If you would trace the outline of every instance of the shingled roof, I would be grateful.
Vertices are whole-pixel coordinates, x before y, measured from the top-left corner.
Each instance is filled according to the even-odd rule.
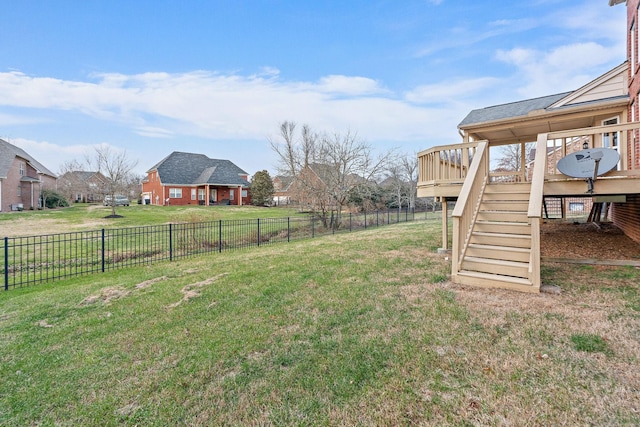
[[[50,176],[56,178],[56,175],[19,147],[13,145],[4,140],[0,139],[0,178],[6,178],[10,168],[15,158],[18,157],[25,159],[38,173],[45,174]]]
[[[558,94],[531,99],[483,108],[474,110],[469,113],[458,126],[463,127],[469,125],[495,121],[510,118],[525,116],[533,111],[546,109],[561,99],[572,93],[571,91]]]
[[[241,176],[249,175],[229,160],[216,159],[212,159],[202,154],[179,152],[174,152],[165,158],[148,170],[147,173],[157,170],[159,176],[162,183],[166,185],[218,185],[249,186],[249,182]]]

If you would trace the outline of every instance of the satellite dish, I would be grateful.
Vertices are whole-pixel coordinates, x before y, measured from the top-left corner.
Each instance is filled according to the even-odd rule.
[[[569,154],[558,161],[557,167],[560,172],[568,176],[579,178],[590,178],[595,179],[595,177],[606,173],[616,167],[619,161],[619,155],[616,150],[607,148],[594,148],[579,151]]]

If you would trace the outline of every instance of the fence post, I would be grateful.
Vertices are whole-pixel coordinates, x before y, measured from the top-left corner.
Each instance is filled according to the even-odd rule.
[[[257,244],[259,248],[261,242],[260,229],[260,218],[257,218]]]
[[[290,217],[287,217],[287,242],[290,242]]]
[[[9,271],[8,258],[9,260],[8,251],[8,237],[5,237],[4,240],[4,284],[5,291],[8,291],[9,281]]]
[[[173,239],[172,232],[172,223],[170,223],[169,226],[169,260],[172,261],[173,259],[173,246],[172,237]]]
[[[311,224],[312,236],[310,237],[314,238],[315,236],[315,231],[314,224],[315,220],[313,216],[311,218]]]
[[[331,224],[332,234],[335,234],[335,229],[334,214],[332,210],[331,217]]]
[[[391,224],[390,223],[390,209],[387,209],[387,225]]]
[[[349,216],[349,230],[351,233],[352,229],[352,214],[350,211]]]
[[[367,220],[366,209],[364,212],[364,228],[367,229]]]
[[[105,271],[105,228],[101,229],[101,270],[104,274]]]
[[[219,220],[219,245],[218,243],[219,249],[219,253],[223,252],[222,251],[222,220]]]
[[[376,210],[376,227],[379,227],[379,210]]]

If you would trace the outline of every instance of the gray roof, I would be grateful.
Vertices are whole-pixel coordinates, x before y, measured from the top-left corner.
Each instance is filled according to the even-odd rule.
[[[463,127],[469,125],[495,121],[510,118],[525,116],[531,112],[548,108],[559,100],[574,92],[566,92],[558,94],[504,104],[473,110],[465,117],[458,127]]]
[[[157,170],[160,179],[163,184],[186,185],[222,185],[249,186],[249,182],[240,175],[249,175],[229,160],[216,159],[212,159],[202,154],[187,153],[181,152],[173,152],[147,171],[147,173]]]
[[[49,170],[23,150],[20,148],[0,139],[0,178],[6,178],[9,170],[15,158],[20,157],[24,159],[38,172],[56,178],[56,175]]]

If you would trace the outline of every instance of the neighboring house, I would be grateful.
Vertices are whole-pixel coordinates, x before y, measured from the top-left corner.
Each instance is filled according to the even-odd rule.
[[[223,204],[242,205],[250,203],[248,173],[241,169],[229,160],[213,159],[201,154],[174,152],[146,171],[148,176],[142,181],[142,196],[144,204],[165,205],[206,205]]]
[[[41,192],[46,189],[55,190],[57,178],[53,173],[20,148],[0,139],[0,211],[6,212],[11,210],[34,209],[39,207]]]
[[[273,178],[273,182],[274,190],[273,203],[277,206],[290,204],[292,202],[291,191],[291,186],[294,181],[294,178],[290,176],[285,176],[279,175]]]
[[[540,226],[545,198],[591,197],[594,204],[611,203],[612,221],[630,237],[640,243],[640,126],[637,95],[640,87],[638,52],[638,0],[627,1],[629,46],[627,61],[575,91],[478,109],[470,112],[458,126],[464,141],[460,144],[436,147],[419,153],[419,172],[418,195],[422,197],[434,197],[443,203],[443,249],[448,249],[447,202],[454,201],[451,278],[453,282],[484,287],[498,287],[530,292],[540,292]],[[574,178],[563,174],[556,168],[560,158],[584,149],[583,143],[591,153],[603,148],[616,150],[620,156],[619,165],[596,179],[591,194],[585,178]],[[524,154],[518,172],[521,176],[508,183],[501,174],[490,173],[491,148],[511,144],[520,144],[523,153],[525,143],[536,143],[536,154],[531,175],[527,175]],[[461,159],[450,165],[445,159]],[[609,0],[611,6],[623,1]]]
[[[106,193],[107,185],[109,179],[100,172],[86,171],[71,171],[63,174],[58,180],[58,190],[66,197],[69,202],[85,202],[89,203],[102,201]]]

